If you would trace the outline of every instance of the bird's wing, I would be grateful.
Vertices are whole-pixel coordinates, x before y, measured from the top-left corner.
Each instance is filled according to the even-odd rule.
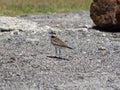
[[[56,45],[64,47],[68,47],[63,41],[56,37],[54,38],[52,38],[52,43]]]

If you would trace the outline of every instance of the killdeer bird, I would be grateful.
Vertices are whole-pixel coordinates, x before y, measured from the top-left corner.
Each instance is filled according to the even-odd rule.
[[[57,34],[53,32],[50,32],[51,36],[51,43],[54,47],[55,45],[55,50],[56,56],[58,51],[57,51],[59,48],[59,58],[61,53],[61,48],[66,48],[73,49],[70,47],[62,41],[62,40],[55,36]]]

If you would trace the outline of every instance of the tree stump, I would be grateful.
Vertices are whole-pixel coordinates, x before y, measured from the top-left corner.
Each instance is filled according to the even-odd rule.
[[[105,27],[120,27],[120,0],[93,0],[92,4],[91,2],[90,12],[90,16],[95,24],[100,27],[104,28]]]

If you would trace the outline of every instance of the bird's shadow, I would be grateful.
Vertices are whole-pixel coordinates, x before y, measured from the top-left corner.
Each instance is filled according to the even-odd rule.
[[[54,56],[48,56],[46,57],[58,60],[64,60],[68,61],[70,60],[62,57]]]
[[[120,27],[114,27],[106,28],[102,28],[97,26],[93,26],[92,29],[105,32],[109,32],[116,33],[114,32],[119,33],[120,33]]]

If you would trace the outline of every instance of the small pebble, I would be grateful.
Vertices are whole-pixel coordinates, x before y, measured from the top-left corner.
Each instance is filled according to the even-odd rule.
[[[86,54],[88,52],[83,51],[83,54]]]
[[[105,37],[107,35],[104,33],[101,35]]]
[[[98,50],[106,50],[106,48],[105,47],[102,47],[98,48]]]
[[[86,28],[82,28],[82,31],[88,32],[88,29]]]

